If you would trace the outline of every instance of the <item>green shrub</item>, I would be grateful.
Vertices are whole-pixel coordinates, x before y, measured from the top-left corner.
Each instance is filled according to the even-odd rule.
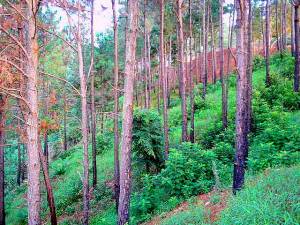
[[[270,59],[270,63],[274,65],[275,66],[278,73],[279,74],[284,77],[291,79],[292,79],[294,72],[295,59],[293,58],[289,52],[285,52],[281,55],[280,53],[273,54]]]
[[[202,150],[197,144],[184,143],[176,149],[170,149],[170,153],[164,169],[162,169],[160,173],[156,175],[147,175],[143,177],[143,186],[142,190],[133,194],[132,199],[132,213],[135,219],[135,222],[140,222],[151,218],[151,215],[155,212],[160,212],[163,210],[169,209],[175,206],[184,199],[186,199],[191,196],[207,192],[211,188],[214,183],[214,179],[212,169],[212,160],[215,160],[215,154],[211,151]]]
[[[253,62],[253,70],[257,70],[261,68],[265,65],[265,61],[264,57],[260,55],[256,55],[255,57],[254,55]]]
[[[198,110],[202,110],[206,108],[207,106],[207,102],[205,101],[206,100],[201,97],[203,96],[198,95],[196,97],[195,95],[194,103],[194,107],[195,111]]]
[[[104,152],[108,151],[112,148],[113,144],[113,139],[111,133],[106,132],[102,134],[97,134],[96,139],[96,144],[97,152],[96,154],[98,155]]]
[[[254,179],[246,183],[246,188],[230,199],[228,206],[221,214],[221,219],[216,223],[222,225],[254,225],[258,224],[262,225],[279,224],[299,224],[300,218],[299,204],[300,198],[299,194],[300,172],[299,166],[290,168],[278,169],[267,171],[254,180]]]
[[[157,173],[162,168],[164,160],[164,154],[162,128],[161,124],[161,120],[159,116],[156,112],[148,110],[138,110],[134,112],[133,127],[132,146],[133,158],[133,162],[140,175],[143,171],[149,173]]]

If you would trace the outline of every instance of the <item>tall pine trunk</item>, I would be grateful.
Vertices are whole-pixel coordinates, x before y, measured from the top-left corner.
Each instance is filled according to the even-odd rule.
[[[214,28],[214,24],[212,18],[212,6],[210,3],[210,8],[209,12],[210,22],[211,30],[210,28],[211,38],[211,45],[212,61],[212,81],[215,85],[217,77],[216,76],[216,58],[215,45]]]
[[[160,0],[160,50],[159,48],[160,54],[160,76],[162,80],[163,101],[163,111],[164,131],[164,140],[165,156],[166,160],[168,158],[169,150],[169,143],[168,128],[169,130],[168,123],[168,80],[165,68],[165,60],[164,39],[164,9],[165,5],[164,4],[164,0]]]
[[[204,99],[206,95],[207,87],[207,56],[208,38],[208,33],[207,35],[208,27],[207,8],[206,0],[203,0],[203,15],[202,22],[203,42],[204,50],[203,52],[204,56],[203,63],[202,80],[203,89],[202,92],[202,98]]]
[[[28,61],[25,65],[25,69],[27,77],[26,90],[26,94],[28,105],[28,112],[26,115],[27,126],[26,127],[27,141],[28,163],[28,192],[27,196],[28,204],[28,225],[41,225],[40,210],[41,210],[40,206],[41,202],[40,191],[40,166],[38,150],[38,144],[39,140],[38,131],[38,95],[37,91],[38,83],[38,45],[38,39],[36,31],[36,22],[37,18],[36,17],[38,10],[38,0],[34,0],[32,1],[28,1],[26,7],[26,17],[29,18],[25,25],[25,41],[28,58],[27,59]]]
[[[237,13],[236,25],[237,49],[237,69],[238,73],[237,78],[237,92],[236,115],[236,150],[234,162],[233,185],[233,191],[234,193],[242,188],[244,182],[244,178],[246,162],[246,155],[248,151],[248,140],[247,133],[248,135],[247,125],[248,119],[247,115],[248,105],[248,85],[249,83],[247,73],[248,63],[248,28],[248,21],[249,7],[251,7],[250,0],[244,1],[239,0],[235,0],[235,4]]]
[[[266,72],[266,78],[265,83],[266,81],[266,86],[270,86],[270,81],[271,83],[270,76],[270,61],[270,39],[269,41],[270,35],[270,11],[269,0],[266,0],[265,13],[266,16],[265,21],[265,28],[266,26],[265,33],[265,54]]]
[[[129,222],[129,209],[130,205],[131,183],[131,149],[132,143],[133,109],[134,86],[135,70],[135,63],[136,46],[138,14],[138,0],[128,0],[128,33],[126,37],[126,44],[127,48],[125,60],[125,76],[124,93],[123,112],[122,133],[121,158],[120,183],[120,192],[118,214],[118,225],[123,225]]]
[[[5,115],[5,98],[1,93],[0,96],[0,223],[1,225],[5,225],[5,206],[4,199],[5,195],[4,188],[5,190],[4,181],[4,155],[5,135],[5,120],[6,122]]]
[[[83,57],[82,46],[81,23],[81,9],[79,5],[78,14],[77,39],[77,50],[79,70],[80,85],[81,103],[81,129],[83,141],[83,224],[86,225],[88,224],[89,216],[89,167],[88,146],[88,124],[87,101],[87,84],[86,77],[84,73],[84,68]]]
[[[294,79],[294,90],[295,92],[299,92],[300,71],[300,0],[298,0],[294,2],[294,6],[295,14],[294,20],[295,42],[295,60]]]
[[[220,7],[219,8],[219,38],[220,66],[220,76],[222,87],[222,120],[223,128],[227,128],[228,124],[227,115],[228,107],[227,98],[227,94],[226,88],[227,90],[227,85],[226,78],[224,78],[224,58],[223,39],[223,0],[220,0],[219,3]]]
[[[182,122],[182,142],[186,142],[188,140],[187,127],[187,119],[186,98],[186,79],[184,73],[184,44],[183,31],[182,10],[183,4],[183,0],[176,0],[177,9],[177,13],[178,19],[177,17],[178,35],[178,51],[179,71],[178,76],[180,93],[181,101]]]
[[[281,46],[283,51],[287,50],[286,49],[286,23],[287,7],[287,0],[282,0],[282,2],[281,7],[282,5],[281,14],[282,12],[281,19],[281,44],[282,42]]]
[[[97,157],[96,159],[97,154],[96,135],[96,119],[95,98],[95,84],[94,61],[94,0],[91,0],[91,34],[90,32],[91,38],[91,70],[90,74],[91,76],[91,123],[92,143],[92,162],[93,176],[93,180],[92,184],[94,188],[96,187],[97,183]]]
[[[191,0],[189,0],[189,88],[190,94],[189,92],[190,98],[190,108],[191,112],[190,119],[190,142],[194,143],[195,136],[194,129],[194,89],[194,81],[192,71],[192,37],[193,39],[192,30],[192,11]]]
[[[119,95],[118,90],[119,76],[118,55],[118,28],[116,10],[115,4],[115,0],[112,0],[113,21],[114,27],[113,25],[114,33],[114,117],[114,169],[114,191],[116,202],[116,210],[118,211],[119,200],[120,184],[120,177],[119,158],[119,128],[118,124],[119,102]]]

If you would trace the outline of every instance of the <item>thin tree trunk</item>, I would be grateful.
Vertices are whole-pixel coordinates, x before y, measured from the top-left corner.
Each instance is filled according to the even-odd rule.
[[[281,47],[280,46],[279,38],[278,23],[278,0],[275,0],[275,21],[276,37],[276,41],[277,51],[280,51]]]
[[[219,39],[220,65],[220,76],[222,87],[222,122],[224,130],[228,126],[227,115],[227,111],[228,109],[226,92],[227,84],[225,79],[224,78],[224,71],[223,73],[224,67],[224,58],[223,39],[223,0],[220,0],[219,3]]]
[[[295,24],[295,9],[292,3],[291,6],[291,13],[292,11],[291,15],[292,13],[291,18],[291,50],[292,56],[295,56],[295,36],[294,32]]]
[[[266,72],[266,86],[270,86],[270,81],[271,83],[270,76],[269,61],[270,55],[269,50],[270,52],[270,39],[269,41],[270,33],[270,11],[269,0],[266,0],[266,4],[265,8],[266,18],[265,24],[266,28],[265,39],[265,54]]]
[[[287,6],[287,2],[286,0],[282,0],[282,12],[281,23],[282,43],[282,50],[286,51],[286,19],[287,9],[286,4]]]
[[[133,112],[134,83],[135,71],[135,65],[136,43],[137,33],[138,11],[138,0],[128,0],[128,33],[126,41],[127,48],[126,55],[125,72],[124,97],[123,110],[122,137],[121,154],[122,162],[121,160],[120,181],[120,192],[118,214],[118,225],[123,225],[129,222],[129,208],[130,204],[131,184],[131,156],[132,134]]]
[[[97,154],[96,133],[96,119],[95,98],[95,84],[94,61],[94,0],[91,0],[91,34],[90,32],[91,38],[91,73],[90,71],[91,79],[91,123],[92,143],[92,163],[93,179],[92,184],[94,188],[96,187],[97,183]]]
[[[119,74],[118,57],[118,28],[116,10],[115,4],[115,0],[112,0],[113,19],[114,27],[113,25],[114,33],[114,190],[116,202],[116,209],[118,213],[119,198],[120,186],[120,177],[119,158],[119,131],[118,124],[119,102],[119,96],[118,89],[119,77],[118,72]]]
[[[0,223],[1,225],[5,225],[5,205],[4,198],[5,196],[4,187],[5,189],[4,182],[5,184],[4,179],[4,155],[5,135],[5,120],[6,122],[5,113],[5,98],[1,93],[0,96]]]
[[[27,51],[28,57],[27,62],[25,65],[25,69],[27,77],[27,82],[26,93],[28,105],[28,112],[25,119],[27,120],[26,132],[28,140],[27,141],[28,163],[28,210],[28,225],[41,225],[40,210],[40,205],[41,201],[40,192],[40,166],[38,150],[38,144],[39,140],[38,131],[38,95],[37,91],[38,83],[38,45],[38,39],[36,31],[36,17],[38,10],[38,1],[34,0],[32,1],[27,1],[26,13],[26,17],[29,18],[25,26],[25,40]]]
[[[242,188],[244,183],[245,165],[246,155],[248,151],[247,111],[248,107],[248,103],[247,99],[248,95],[248,79],[247,74],[248,58],[247,54],[248,46],[248,21],[249,7],[251,7],[251,3],[247,1],[242,1],[236,0],[235,4],[237,12],[236,26],[237,46],[237,67],[238,73],[237,80],[237,84],[236,127],[236,150],[234,163],[233,184],[233,192],[235,193]]]
[[[21,184],[21,177],[22,169],[21,171],[22,166],[21,151],[21,147],[20,143],[18,143],[18,148],[17,146],[18,150],[18,162],[17,177],[17,183],[19,187]],[[18,141],[19,142],[19,138]]]
[[[211,29],[210,32],[211,30],[211,43],[212,59],[212,81],[215,85],[217,77],[216,76],[216,56],[215,47],[214,30],[214,25],[212,19],[212,14],[211,9],[212,11],[212,6],[210,3],[210,8],[209,13]]]
[[[88,225],[89,215],[89,167],[88,146],[88,125],[87,102],[87,84],[86,77],[84,73],[83,55],[82,50],[82,46],[81,23],[81,9],[79,5],[78,14],[77,39],[77,49],[78,59],[79,71],[80,83],[81,105],[81,120],[83,144],[83,224]]]
[[[144,0],[144,65],[145,83],[145,108],[149,108],[150,103],[149,102],[149,94],[148,89],[149,91],[148,85],[149,87],[149,81],[148,76],[149,78],[148,69],[148,59],[147,61],[148,55],[148,50],[147,46],[148,46],[147,42],[148,40],[147,36],[146,19],[146,10],[147,0]]]
[[[63,109],[64,107],[63,112],[63,129],[64,141],[63,143],[64,147],[64,151],[67,151],[68,147],[67,146],[67,103],[66,94],[66,90],[64,87],[63,98]]]
[[[52,186],[50,180],[47,162],[45,157],[42,152],[42,148],[40,140],[39,143],[38,152],[44,176],[44,180],[46,188],[47,194],[47,198],[48,204],[50,211],[50,215],[51,225],[57,225],[57,220],[56,213],[55,204]]]
[[[168,159],[169,149],[169,145],[168,128],[169,130],[168,123],[168,83],[167,85],[168,80],[165,68],[165,61],[164,40],[164,9],[165,5],[164,4],[164,0],[161,0],[160,3],[160,54],[160,77],[162,78],[163,100],[163,111],[164,131],[164,143],[165,155],[165,159]]]
[[[294,79],[294,90],[295,92],[299,92],[300,71],[300,11],[300,1],[298,0],[294,2],[295,14],[294,20],[295,28],[294,27],[295,34],[295,60]]]
[[[190,142],[193,143],[194,143],[195,139],[194,128],[194,90],[194,86],[192,70],[192,37],[193,39],[192,30],[192,11],[191,0],[189,0],[189,78],[190,104],[191,113],[190,124]]]
[[[183,0],[176,0],[177,10],[178,22],[177,20],[178,26],[178,51],[179,71],[178,76],[180,93],[181,101],[182,122],[182,142],[186,142],[188,140],[187,127],[187,119],[186,98],[186,79],[184,75],[184,46],[183,29],[182,12]]]
[[[202,20],[203,28],[203,36],[204,56],[203,63],[202,80],[203,89],[202,94],[202,98],[205,99],[207,86],[207,54],[208,38],[207,29],[208,25],[207,12],[207,7],[206,0],[203,0],[203,16]]]

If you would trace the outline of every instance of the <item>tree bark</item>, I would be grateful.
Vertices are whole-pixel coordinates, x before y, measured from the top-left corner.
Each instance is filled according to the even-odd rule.
[[[193,39],[192,30],[192,11],[191,0],[189,0],[189,78],[190,104],[191,115],[190,122],[190,142],[193,143],[194,143],[195,139],[194,126],[194,89],[194,81],[192,71],[192,37]]]
[[[286,21],[287,9],[286,4],[287,6],[287,2],[286,0],[282,0],[282,8],[281,13],[282,11],[281,24],[281,31],[282,35],[281,39],[282,43],[282,50],[285,51],[286,49]]]
[[[91,100],[91,123],[92,143],[92,158],[93,180],[92,184],[94,188],[96,187],[97,183],[97,155],[96,134],[96,119],[95,98],[95,88],[94,84],[95,82],[94,63],[94,0],[91,0],[91,50]]]
[[[209,16],[210,18],[210,23],[211,27],[210,31],[211,35],[211,43],[212,59],[212,81],[215,85],[217,77],[216,76],[216,56],[215,47],[214,30],[214,26],[212,18],[212,6],[210,2]]]
[[[41,225],[40,210],[40,205],[41,201],[40,194],[40,166],[38,150],[38,143],[39,139],[38,132],[38,96],[37,92],[38,82],[38,51],[39,47],[37,38],[38,40],[36,29],[36,17],[38,10],[38,0],[34,0],[32,1],[27,1],[26,12],[26,16],[28,20],[25,24],[25,38],[26,48],[28,56],[28,61],[25,65],[25,69],[27,77],[26,82],[27,80],[26,94],[28,105],[28,111],[25,118],[27,122],[26,130],[27,138],[28,166],[28,191],[27,195],[28,205],[28,225]]]
[[[279,38],[278,23],[278,0],[275,0],[275,21],[276,37],[276,41],[277,51],[280,51],[281,47],[280,46]]]
[[[50,180],[47,162],[45,155],[43,155],[42,151],[42,147],[40,141],[39,142],[38,152],[43,171],[45,184],[47,193],[47,198],[48,204],[50,211],[50,215],[51,225],[57,225],[57,220],[56,213],[55,204],[52,186]]]
[[[132,134],[133,112],[133,101],[134,93],[133,86],[134,88],[135,66],[136,43],[137,33],[138,11],[138,0],[128,0],[128,33],[126,39],[126,43],[127,49],[126,53],[125,72],[124,97],[123,110],[122,137],[121,154],[122,162],[121,160],[120,181],[120,192],[118,214],[118,225],[123,225],[129,222],[129,217],[130,196],[131,192],[131,156]]]
[[[224,130],[228,126],[227,115],[228,108],[227,101],[227,94],[226,96],[227,90],[226,92],[227,87],[227,83],[224,77],[224,58],[223,39],[223,0],[219,0],[219,38],[220,66],[220,76],[222,88],[222,122]]]
[[[5,225],[5,204],[4,199],[5,195],[4,188],[5,190],[4,181],[4,155],[5,135],[5,124],[6,120],[5,115],[5,98],[1,93],[0,95],[0,224]]]
[[[147,19],[146,14],[146,10],[147,0],[144,0],[144,65],[145,83],[145,107],[147,110],[150,106],[149,99],[149,76],[151,76],[147,73],[149,72],[148,65],[148,43],[147,32],[146,23]]]
[[[295,16],[295,9],[292,3],[291,5],[291,13],[292,11],[291,15],[292,13],[291,18],[291,50],[292,56],[296,57],[295,56],[295,33],[294,35],[295,22],[294,24],[295,18],[294,20]]]
[[[169,130],[168,121],[168,82],[167,75],[165,69],[165,60],[164,39],[164,9],[165,5],[164,0],[160,0],[160,50],[159,48],[160,54],[160,76],[162,80],[163,102],[163,111],[164,131],[164,143],[165,155],[165,159],[168,159],[169,151],[169,143],[168,128]]]
[[[207,12],[207,7],[206,0],[203,0],[203,16],[202,20],[203,32],[203,39],[204,53],[203,51],[204,56],[203,63],[202,80],[203,89],[202,94],[202,98],[205,99],[207,86],[207,56],[208,38],[207,30],[208,25]]]
[[[266,28],[265,39],[265,54],[266,72],[266,85],[267,87],[270,86],[270,81],[271,83],[270,76],[270,71],[269,67],[270,55],[269,50],[270,52],[270,39],[269,41],[270,33],[270,11],[269,0],[266,0],[266,4],[265,8],[266,18],[265,24]]]
[[[182,122],[182,142],[186,142],[188,140],[187,127],[187,119],[186,98],[186,79],[184,75],[184,46],[183,29],[182,12],[183,0],[176,0],[178,21],[177,20],[178,30],[178,51],[179,71],[178,76],[180,93],[181,101]]]
[[[300,71],[300,11],[300,2],[299,0],[295,0],[294,3],[294,8],[295,12],[294,23],[295,29],[294,27],[295,35],[295,61],[294,78],[294,90],[295,92],[299,92]]]
[[[120,177],[119,158],[119,128],[118,124],[119,102],[119,96],[118,89],[119,77],[118,72],[119,74],[118,59],[118,28],[116,10],[115,4],[115,0],[112,0],[113,21],[114,25],[113,27],[114,31],[114,188],[116,203],[116,209],[118,213],[119,198],[120,186]]]
[[[80,83],[81,105],[81,120],[83,144],[83,224],[88,225],[89,215],[89,169],[88,146],[88,125],[87,102],[87,84],[86,77],[84,73],[84,68],[82,48],[81,22],[81,9],[79,5],[78,14],[77,39],[77,49],[78,59],[79,71]]]
[[[236,115],[236,150],[234,162],[233,185],[233,192],[235,193],[243,187],[244,181],[245,165],[246,155],[248,151],[247,122],[248,98],[248,85],[249,83],[247,73],[248,63],[248,29],[247,29],[249,9],[251,6],[250,0],[244,1],[239,0],[235,0],[235,4],[237,13],[236,25],[237,47],[237,68],[238,72],[237,79],[237,92]]]
[[[68,147],[66,146],[68,145],[67,142],[67,103],[66,94],[66,90],[64,87],[63,98],[63,109],[64,107],[63,112],[63,131],[64,139],[63,143],[64,147],[64,151],[67,151]]]

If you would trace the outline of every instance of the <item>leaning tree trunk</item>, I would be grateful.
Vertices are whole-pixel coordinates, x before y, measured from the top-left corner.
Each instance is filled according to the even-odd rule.
[[[6,122],[5,115],[5,98],[1,93],[0,96],[0,224],[5,225],[5,212],[4,193],[4,187],[5,189],[4,182],[4,155],[5,135],[5,120]]]
[[[247,32],[249,8],[251,5],[250,0],[244,1],[236,0],[235,3],[237,13],[236,26],[237,48],[237,69],[238,73],[237,78],[237,92],[236,115],[236,150],[234,162],[233,185],[233,192],[235,193],[243,187],[244,181],[245,167],[246,155],[248,151],[247,123],[248,95],[248,78],[247,74],[248,58],[248,36]]]
[[[28,19],[25,24],[25,37],[25,41],[27,53],[27,62],[25,65],[25,69],[27,77],[27,81],[26,94],[28,105],[28,111],[25,118],[27,123],[26,129],[27,139],[28,165],[28,192],[27,196],[28,204],[28,225],[41,225],[40,210],[41,199],[40,194],[40,166],[38,150],[38,143],[39,139],[38,132],[38,95],[37,91],[38,83],[38,45],[38,39],[36,31],[36,22],[37,18],[36,17],[38,10],[38,0],[27,1],[26,16]]]
[[[219,39],[220,65],[220,76],[222,87],[222,120],[223,128],[227,128],[228,123],[227,118],[227,113],[228,107],[227,103],[226,88],[227,83],[226,82],[226,77],[224,80],[224,58],[223,39],[223,0],[220,0],[219,3],[220,7],[219,8]],[[229,25],[230,27],[230,22]]]
[[[56,213],[55,204],[52,186],[50,180],[48,168],[47,160],[45,155],[43,155],[42,148],[40,141],[39,140],[38,147],[38,152],[41,163],[44,176],[44,180],[47,193],[47,198],[48,204],[50,211],[50,215],[51,225],[57,225],[57,220]]]
[[[81,105],[81,126],[83,142],[83,224],[86,225],[88,224],[89,214],[89,168],[88,145],[88,124],[87,101],[87,84],[86,77],[84,73],[84,68],[82,48],[81,24],[81,9],[79,6],[78,12],[78,16],[77,37],[77,50],[79,70],[80,83]]]
[[[187,127],[187,119],[186,98],[186,79],[184,75],[184,48],[183,27],[182,14],[183,0],[176,0],[178,21],[177,20],[178,28],[178,51],[179,71],[178,76],[180,93],[181,101],[182,122],[182,142],[184,142],[188,140]]]
[[[91,123],[92,143],[92,162],[93,180],[92,184],[94,188],[96,187],[97,183],[97,157],[96,159],[97,154],[96,135],[96,119],[95,98],[95,84],[94,61],[94,0],[91,0],[91,66],[90,70],[91,80]]]
[[[163,101],[163,110],[164,130],[164,140],[165,156],[166,160],[168,158],[169,150],[168,124],[168,81],[166,72],[165,67],[165,61],[164,40],[164,9],[165,5],[164,4],[164,0],[160,0],[160,50],[159,48],[160,54],[160,76],[162,80]]]
[[[266,0],[265,12],[266,16],[265,21],[266,19],[265,24],[266,28],[265,35],[265,54],[266,72],[266,78],[265,83],[266,81],[266,86],[270,86],[271,81],[270,78],[270,61],[270,39],[269,41],[270,33],[270,11],[269,0]]]
[[[299,92],[300,71],[300,0],[296,0],[294,1],[294,5],[295,15],[294,20],[295,44],[295,57],[296,63],[295,61],[294,78],[294,90],[295,92]]]
[[[118,214],[118,225],[123,225],[129,223],[129,208],[130,204],[131,184],[131,157],[132,135],[133,111],[134,84],[135,70],[135,63],[136,46],[138,14],[138,0],[128,0],[128,33],[126,39],[126,44],[127,48],[126,55],[125,72],[124,70],[125,75],[124,94],[123,112],[122,135],[121,156],[120,185],[120,192]]]
[[[114,117],[114,169],[114,191],[116,203],[116,209],[118,213],[119,198],[120,186],[120,177],[119,158],[119,128],[118,124],[119,98],[118,89],[119,77],[118,72],[119,74],[118,59],[118,28],[116,10],[115,4],[115,0],[112,0],[113,19],[114,27],[113,25],[114,33]]]

